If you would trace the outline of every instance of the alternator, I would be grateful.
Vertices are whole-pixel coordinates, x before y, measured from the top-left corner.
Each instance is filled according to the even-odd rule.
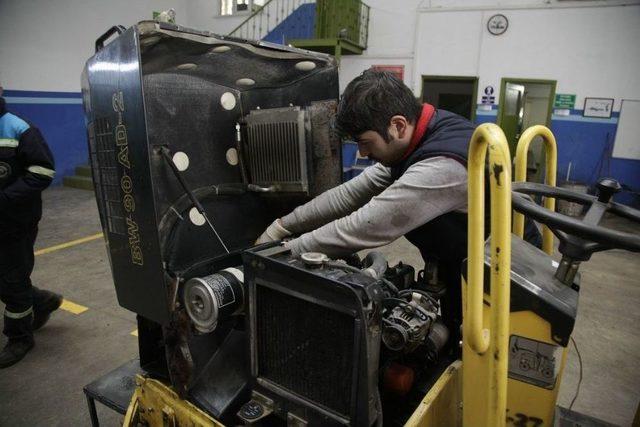
[[[437,307],[427,297],[417,292],[413,292],[407,295],[411,298],[406,302],[402,302],[388,311],[384,317],[384,323],[382,339],[387,348],[394,351],[402,351],[406,353],[412,352],[419,345],[423,343],[430,331],[432,325],[437,320]]]

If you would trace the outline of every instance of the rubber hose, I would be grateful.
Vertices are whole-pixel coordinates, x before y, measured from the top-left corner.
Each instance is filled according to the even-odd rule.
[[[363,269],[362,269],[364,273],[374,277],[376,279],[382,278],[388,266],[387,260],[381,252],[375,251],[371,251],[366,256],[363,261]]]

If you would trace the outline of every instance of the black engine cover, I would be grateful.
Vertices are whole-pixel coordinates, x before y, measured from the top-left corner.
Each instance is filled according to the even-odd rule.
[[[162,148],[188,157],[188,166],[182,172],[186,184],[195,193],[226,245],[233,251],[247,248],[274,218],[288,212],[314,194],[267,194],[228,190],[246,184],[239,159],[237,126],[251,110],[294,106],[304,109],[319,101],[336,101],[338,96],[337,64],[332,57],[268,43],[241,40],[156,22],[143,22],[126,30],[87,61],[82,78],[83,101],[88,129],[91,166],[101,220],[109,251],[111,265],[119,303],[124,307],[162,325],[169,325],[174,289],[164,269],[173,277],[196,263],[224,255],[225,251],[209,228],[190,217],[193,207],[161,154]],[[331,179],[324,179],[324,189],[340,182],[340,146],[319,153],[330,166]],[[310,152],[314,152],[317,140],[312,139]]]

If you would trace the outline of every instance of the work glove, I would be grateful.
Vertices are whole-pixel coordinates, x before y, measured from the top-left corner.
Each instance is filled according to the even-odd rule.
[[[281,240],[286,237],[291,235],[292,233],[286,229],[281,225],[280,219],[276,219],[272,224],[270,224],[263,234],[256,240],[255,244],[260,244],[278,240]]]

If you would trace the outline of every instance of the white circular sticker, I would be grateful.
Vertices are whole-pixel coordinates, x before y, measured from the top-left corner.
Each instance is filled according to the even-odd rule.
[[[253,79],[247,78],[241,78],[236,81],[236,84],[240,86],[251,86],[255,84],[255,82]]]
[[[206,221],[204,216],[194,207],[190,210],[189,215],[189,217],[192,223],[197,226],[201,226],[205,224]]]
[[[235,148],[231,148],[227,150],[226,155],[226,159],[229,164],[235,166],[238,164],[238,153],[236,149]]]
[[[236,99],[233,93],[229,92],[225,92],[221,97],[220,102],[223,108],[227,110],[232,110],[235,108],[236,104]]]
[[[231,49],[230,47],[225,45],[220,45],[222,46],[213,47],[215,48],[211,49],[211,52],[217,53],[221,53],[229,51]]]
[[[302,61],[297,63],[296,62],[295,68],[302,71],[310,71],[316,68],[316,64],[314,62],[310,61]]]
[[[183,152],[176,152],[173,156],[172,160],[178,169],[180,171],[184,171],[188,169],[189,165],[189,158],[187,154]]]
[[[197,66],[196,64],[192,63],[184,63],[186,64],[181,64],[177,66],[178,69],[183,70],[191,70],[196,68]]]

